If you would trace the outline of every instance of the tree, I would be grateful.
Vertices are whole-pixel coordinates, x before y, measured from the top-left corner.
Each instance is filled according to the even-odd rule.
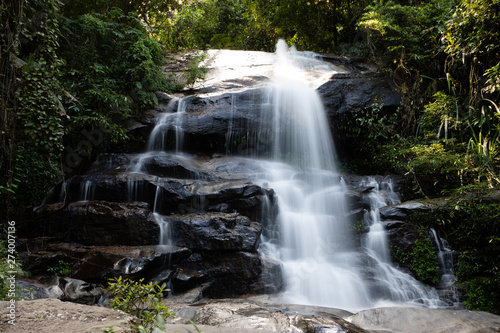
[[[450,20],[446,22],[443,39],[446,43],[446,51],[450,56],[450,69],[458,71],[462,82],[467,83],[471,105],[477,106],[483,96],[483,88],[489,84],[489,88],[486,93],[497,93],[494,98],[498,98],[498,83],[500,79],[499,61],[500,57],[500,1],[496,0],[460,0],[454,10]],[[484,80],[484,75],[488,77],[488,81]]]
[[[16,139],[15,135],[17,114],[19,107],[17,97],[20,88],[19,79],[22,62],[19,56],[19,36],[21,29],[21,22],[23,14],[23,0],[2,0],[0,7],[0,103],[0,196],[0,205],[2,208],[1,214],[7,218],[8,209],[10,198],[14,192],[15,183],[13,178],[14,154]]]

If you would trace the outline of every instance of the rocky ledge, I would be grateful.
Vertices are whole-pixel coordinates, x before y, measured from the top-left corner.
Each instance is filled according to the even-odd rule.
[[[364,310],[355,314],[342,310],[328,308],[275,303],[276,299],[262,297],[258,298],[223,300],[188,304],[182,301],[169,301],[165,303],[176,316],[168,320],[165,332],[182,332],[195,331],[192,322],[204,333],[246,333],[257,332],[261,333],[280,332],[300,333],[304,332],[327,333],[395,332],[416,333],[426,332],[441,333],[465,333],[490,332],[495,333],[500,331],[500,317],[489,313],[447,309],[432,309],[416,307],[387,307]],[[115,332],[129,333],[137,332],[130,327],[137,319],[122,312],[103,307],[78,304],[52,299],[37,300],[16,302],[16,314],[15,325],[9,324],[5,315],[0,322],[0,331],[6,333],[36,332],[41,333],[66,332],[78,333],[101,332],[111,328]],[[0,302],[0,307],[4,309],[8,306],[8,302]]]

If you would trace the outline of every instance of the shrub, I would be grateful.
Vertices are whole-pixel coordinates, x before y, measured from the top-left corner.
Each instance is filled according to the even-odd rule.
[[[9,248],[7,241],[2,239],[0,242],[0,301],[3,300],[7,301],[14,300],[19,300],[24,298],[21,295],[21,291],[17,288],[14,290],[11,289],[11,280],[8,279],[13,276],[17,277],[27,275],[21,268],[20,259],[17,254],[13,248]]]
[[[174,315],[169,312],[167,307],[161,303],[161,299],[167,290],[165,282],[163,285],[143,284],[143,279],[136,281],[120,278],[110,279],[107,291],[112,297],[111,303],[111,307],[136,316],[140,321],[140,325],[136,328],[143,332],[153,332],[156,327],[160,326],[164,319]]]

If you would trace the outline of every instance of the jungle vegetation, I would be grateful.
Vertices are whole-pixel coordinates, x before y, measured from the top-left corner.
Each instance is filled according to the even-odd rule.
[[[410,182],[404,196],[411,198],[430,198],[444,196],[453,198],[449,211],[438,216],[422,218],[425,223],[448,236],[450,242],[461,255],[458,275],[468,292],[467,307],[500,313],[500,218],[500,205],[485,199],[494,197],[500,184],[500,0],[152,0],[0,0],[0,208],[3,221],[7,221],[25,207],[39,205],[45,194],[54,184],[85,167],[100,152],[128,142],[127,122],[157,103],[155,91],[175,91],[180,85],[161,73],[169,53],[179,49],[223,48],[272,51],[279,37],[303,50],[360,57],[377,64],[381,70],[392,77],[402,97],[401,107],[392,114],[385,114],[380,106],[355,114],[350,121],[357,142],[365,142],[364,147],[353,147],[353,156],[346,161],[349,172],[380,173],[391,172],[407,176]]]

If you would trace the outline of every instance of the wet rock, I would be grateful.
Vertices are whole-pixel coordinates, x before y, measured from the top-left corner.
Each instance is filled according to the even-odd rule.
[[[386,219],[405,219],[407,215],[406,211],[402,209],[397,206],[386,206],[388,207],[383,207],[379,209],[380,214],[381,218]]]
[[[65,208],[58,204],[48,205],[42,207],[35,212],[34,218],[25,229],[26,236],[35,238],[39,235],[54,237],[65,241],[91,245],[110,245],[114,244],[129,245],[137,245],[158,244],[159,228],[146,203],[137,202],[129,203],[121,203],[102,201],[90,201],[88,202],[71,202]]]
[[[275,260],[265,258],[261,258],[262,266],[262,272],[259,277],[253,289],[255,293],[260,294],[275,294],[281,291],[284,287],[283,268],[281,263]]]
[[[171,282],[174,287],[174,291],[182,291],[192,289],[198,287],[209,279],[209,277],[206,271],[193,270],[189,269],[180,269],[172,276]]]
[[[147,157],[142,159],[143,171],[149,170],[152,174],[124,172],[126,163],[136,164],[139,157],[120,154],[111,154],[102,157],[96,167],[95,174],[88,174],[74,177],[54,189],[43,205],[34,212],[36,216],[43,215],[47,210],[54,211],[64,208],[68,203],[91,201],[131,202],[136,201],[144,202],[160,214],[183,213],[190,213],[202,211],[225,212],[231,212],[236,211],[255,220],[260,220],[262,207],[266,201],[274,201],[274,191],[250,183],[250,178],[254,173],[262,170],[248,161],[248,165],[243,169],[241,160],[228,160],[224,158],[197,161],[194,156],[188,157],[177,155],[170,156],[164,155]],[[232,173],[236,167],[248,172]],[[103,173],[97,172],[98,168],[104,169]],[[60,204],[49,208],[48,204]]]
[[[212,177],[208,174],[199,171],[193,168],[189,168],[176,161],[165,156],[150,156],[141,161],[144,164],[143,171],[151,175],[155,175],[161,177],[173,178],[186,179],[211,179]]]
[[[23,268],[37,275],[48,273],[47,268],[55,266],[60,260],[72,264],[71,268],[70,277],[94,283],[106,284],[109,278],[121,276],[125,278],[143,278],[147,279],[155,277],[165,267],[190,257],[191,251],[185,248],[160,246],[86,246],[78,244],[60,243],[49,243],[42,246],[35,246],[28,252],[19,252],[23,262]]]
[[[166,304],[179,315],[166,321],[172,331],[177,327],[193,322],[205,332],[293,332],[297,333],[304,332],[347,332],[360,333],[366,331],[344,320],[341,316],[352,314],[345,311],[318,307],[312,307],[280,304],[272,301],[261,301],[255,298],[244,300],[226,300],[206,302],[200,305],[191,304],[189,307],[175,300],[171,301],[167,299]]]
[[[390,79],[380,74],[364,74],[349,73],[345,74],[337,74],[332,76],[330,80],[317,89],[322,99],[326,110],[329,115],[333,117],[337,114],[349,113],[371,108],[373,103],[377,102],[387,108],[396,109],[400,103],[400,97]]]
[[[204,214],[175,215],[167,218],[171,225],[173,237],[177,245],[195,250],[232,250],[255,251],[257,246],[261,231],[260,223],[255,222],[251,222],[249,218],[238,214],[212,213]]]
[[[104,295],[104,290],[101,286],[76,279],[65,277],[60,277],[52,275],[54,276],[46,276],[30,277],[28,281],[19,281],[18,284],[24,288],[25,295],[27,299],[57,298],[63,301],[68,301],[81,304],[93,305],[98,304],[101,299]]]
[[[178,270],[172,279],[172,288],[174,293],[185,291],[194,288],[196,284],[207,284],[203,292],[203,296],[209,298],[235,297],[248,293],[252,293],[255,284],[262,270],[261,261],[257,253],[226,251],[204,251],[200,253],[200,259],[195,261],[191,260],[185,260],[173,266]]]

